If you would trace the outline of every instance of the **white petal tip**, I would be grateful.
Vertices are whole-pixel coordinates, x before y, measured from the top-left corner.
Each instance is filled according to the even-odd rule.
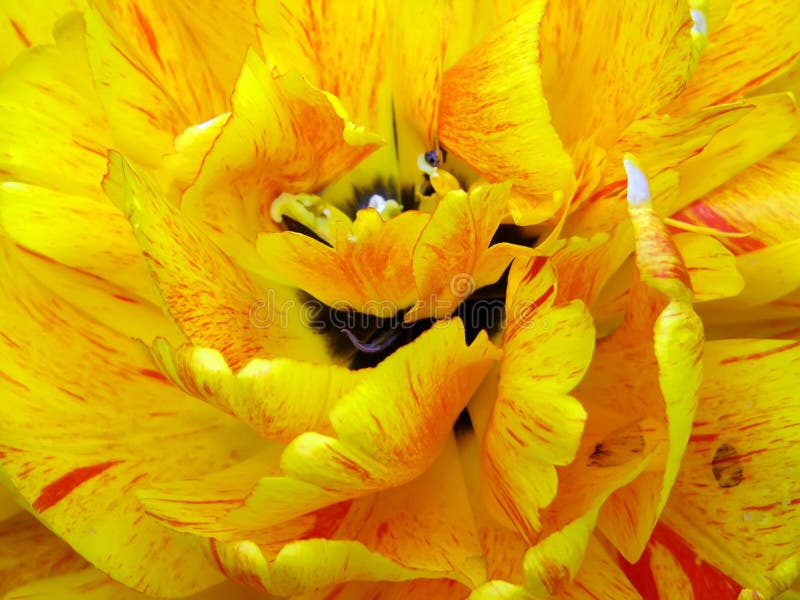
[[[650,202],[651,196],[649,182],[646,176],[635,157],[627,155],[623,160],[628,180],[628,189],[627,196],[629,204],[634,206]]]

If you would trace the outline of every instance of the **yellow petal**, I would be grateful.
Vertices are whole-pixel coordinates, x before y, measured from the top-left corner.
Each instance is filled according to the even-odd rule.
[[[310,431],[326,434],[334,433],[327,414],[337,401],[357,384],[359,377],[354,371],[333,365],[319,365],[280,358],[271,360],[253,359],[235,375],[220,353],[212,349],[186,345],[174,349],[162,338],[153,344],[153,355],[162,372],[185,391],[234,416],[250,426],[263,437],[287,443],[300,434]]]
[[[132,490],[181,476],[196,476],[228,466],[232,455],[249,456],[262,442],[241,425],[179,392],[159,374],[140,344],[103,327],[48,292],[25,274],[2,250],[2,335],[0,349],[5,376],[0,382],[3,397],[0,466],[7,479],[43,523],[88,560],[121,582],[147,593],[185,595],[217,583],[220,579],[197,548],[145,516]]]
[[[424,213],[409,210],[385,222],[376,209],[359,210],[352,228],[344,225],[336,230],[332,247],[303,234],[291,232],[263,234],[258,238],[258,251],[273,273],[286,283],[302,289],[329,306],[387,317],[412,304],[418,295],[411,266],[414,247],[430,216]]]
[[[356,582],[336,587],[334,592],[336,600],[362,600],[366,598],[373,600],[404,600],[410,598],[434,598],[438,600],[465,600],[469,594],[469,588],[454,580],[442,579],[418,579],[407,582],[395,583],[386,582],[366,583]],[[305,600],[306,596],[297,596],[298,600]],[[309,600],[316,597],[312,595]]]
[[[680,193],[669,212],[677,211],[724,183],[748,167],[762,160],[794,138],[800,131],[800,115],[794,98],[789,94],[771,94],[747,99],[747,103],[756,107],[732,126],[717,134],[699,154],[682,164],[678,169],[680,177]]]
[[[231,578],[257,589],[281,595],[296,594],[347,581],[368,580],[401,581],[421,577],[450,577],[471,586],[485,577],[478,541],[465,492],[454,441],[451,436],[445,443],[439,456],[421,476],[401,486],[350,502],[346,502],[269,527],[231,536],[229,530],[222,530],[225,541],[209,540],[211,551],[220,568]],[[449,494],[441,495],[442,486],[446,486]],[[297,496],[286,500],[299,500]]]
[[[440,318],[449,314],[476,289],[493,283],[498,280],[516,254],[530,253],[528,249],[507,244],[490,246],[491,240],[506,212],[508,185],[474,187],[468,194],[460,190],[449,192],[440,202],[415,247],[413,265],[419,299],[406,316],[407,321],[433,315]]]
[[[81,569],[87,565],[86,561],[82,558],[67,544],[52,533],[30,514],[23,512],[0,522],[0,591],[4,598],[7,592],[26,583],[43,577],[65,573]]]
[[[793,0],[782,2],[770,2],[758,0],[732,0],[730,11],[722,24],[710,37],[710,44],[701,57],[700,63],[681,95],[666,111],[671,113],[695,111],[707,105],[727,102],[740,98],[748,91],[780,76],[800,53],[800,6]]]
[[[6,3],[0,10],[0,72],[4,71],[18,54],[25,49],[35,45],[53,43],[53,28],[58,19],[73,10],[81,9],[85,6],[83,0],[58,0],[34,5],[25,5],[14,3]]]
[[[328,353],[323,339],[304,327],[298,315],[301,306],[292,293],[277,286],[262,290],[199,230],[156,192],[148,181],[118,154],[112,153],[105,188],[118,204],[123,205],[139,242],[145,253],[150,271],[169,314],[192,342],[219,350],[234,370],[239,368],[252,358],[274,356],[278,351],[285,356],[328,362]]]
[[[269,68],[254,52],[249,52],[234,90],[232,100],[232,113],[205,159],[196,180],[184,195],[183,208],[193,218],[205,224],[210,231],[216,232],[224,248],[227,236],[237,236],[252,244],[258,231],[274,231],[278,228],[269,217],[269,204],[280,192],[297,193],[317,190],[349,170],[378,146],[380,138],[353,123],[336,98],[313,87],[295,72],[280,74]]]
[[[7,182],[0,184],[0,226],[8,237],[28,251],[60,263],[66,266],[106,280],[140,298],[155,302],[156,297],[140,248],[130,230],[130,224],[123,214],[106,199],[64,194],[36,186]]]
[[[636,240],[636,262],[641,283],[635,281],[625,322],[621,328],[598,345],[596,357],[578,396],[612,412],[623,412],[631,422],[641,419],[653,418],[665,434],[663,464],[655,464],[631,484],[615,493],[601,510],[599,527],[626,558],[635,560],[641,553],[664,505],[678,470],[689,434],[700,376],[700,359],[703,341],[702,326],[691,305],[691,290],[685,268],[665,228],[653,211],[647,179],[632,159],[627,159],[629,204]],[[638,453],[649,446],[646,437]]]
[[[745,170],[712,192],[675,215],[676,220],[711,227],[719,231],[745,233],[745,237],[723,237],[720,241],[737,255],[800,238],[800,206],[797,201],[797,190],[800,183],[800,139],[796,138],[781,149]]]
[[[76,14],[60,23],[55,35],[57,45],[38,47],[24,53],[4,74],[0,83],[0,166],[4,180],[23,182],[76,195],[102,196],[99,185],[106,167],[106,155],[111,139],[105,117],[93,87],[84,45],[82,19]]]
[[[464,327],[458,319],[439,324],[365,374],[354,388],[342,397],[328,414],[336,437],[307,432],[295,438],[283,452],[279,461],[271,459],[271,471],[263,460],[243,465],[241,470],[217,478],[209,485],[194,481],[171,485],[163,491],[155,490],[142,496],[150,512],[171,526],[207,534],[231,536],[231,531],[249,531],[274,525],[344,500],[406,483],[422,473],[436,458],[457,416],[500,352],[482,334],[468,348],[464,342]],[[192,500],[201,493],[210,501],[199,505]],[[379,404],[370,400],[377,397],[383,398]]]
[[[553,192],[560,190],[569,195],[574,185],[572,164],[551,124],[548,106],[543,94],[538,50],[539,28],[545,1],[536,0],[515,18],[497,29],[444,74],[439,112],[439,139],[447,149],[462,159],[491,183],[511,181],[520,192],[539,201],[551,201]]]
[[[673,236],[673,240],[683,260],[690,278],[694,302],[699,302],[735,296],[741,292],[745,285],[745,280],[738,271],[736,258],[720,242],[709,236],[691,233],[684,233]]]
[[[200,3],[180,0],[166,4],[155,0],[99,0],[92,3],[92,7],[107,23],[121,43],[125,56],[147,73],[147,78],[154,82],[165,92],[163,101],[176,105],[190,124],[201,123],[229,109],[230,93],[248,48],[255,43],[255,17],[251,1],[246,0],[218,3],[205,1]],[[116,92],[142,92],[129,82],[124,84],[118,78],[121,72],[107,81]],[[133,142],[135,132],[120,132],[124,135]],[[159,110],[159,106],[145,105],[146,110]],[[135,76],[133,72],[127,70],[127,76]],[[129,101],[140,96],[128,96]],[[138,138],[140,147],[143,138]]]
[[[668,0],[656,3],[611,3],[583,0],[579,2],[549,2],[542,22],[541,49],[544,91],[553,116],[553,124],[569,149],[582,139],[593,138],[599,146],[608,147],[629,123],[642,116],[650,114],[677,96],[686,83],[689,76],[693,51],[692,26],[688,3],[684,0]],[[603,90],[603,102],[598,102],[598,90]],[[649,73],[643,82],[641,75],[644,72]]]
[[[800,516],[795,508],[800,494],[797,475],[800,469],[797,438],[800,432],[795,416],[798,409],[800,382],[797,366],[800,355],[799,342],[771,340],[725,340],[707,343],[704,360],[705,376],[700,392],[700,402],[686,455],[665,516],[668,523],[703,558],[745,586],[763,591],[763,598],[770,598],[778,584],[789,586],[793,578],[782,581],[781,565],[800,553],[796,532]]]
[[[539,512],[555,498],[557,478],[554,466],[571,463],[578,448],[586,414],[580,403],[567,394],[581,379],[589,364],[594,344],[594,331],[589,313],[581,302],[555,308],[547,308],[548,298],[553,295],[552,269],[544,270],[540,258],[526,264],[528,271],[515,291],[516,295],[507,299],[508,313],[514,315],[504,333],[504,357],[501,367],[498,395],[483,441],[484,493],[495,501],[530,544],[536,540],[541,529]],[[535,283],[538,278],[549,282]]]

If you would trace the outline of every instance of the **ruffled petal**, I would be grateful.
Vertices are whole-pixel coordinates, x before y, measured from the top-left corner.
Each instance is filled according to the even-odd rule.
[[[190,477],[227,467],[234,456],[249,456],[263,442],[235,421],[180,393],[157,372],[144,349],[134,341],[105,328],[44,289],[19,268],[10,253],[2,249],[2,332],[0,348],[4,373],[0,381],[3,396],[0,465],[4,476],[47,527],[70,544],[77,552],[121,582],[145,592],[166,595],[186,595],[219,582],[220,578],[198,549],[145,515],[132,491],[174,477]]]
[[[268,67],[254,52],[249,52],[232,96],[232,113],[203,162],[197,178],[183,196],[183,209],[188,215],[204,224],[222,247],[236,243],[225,238],[233,236],[252,244],[258,232],[279,230],[268,214],[271,201],[282,192],[294,193],[315,191],[349,170],[376,148],[381,138],[354,124],[339,100],[334,96],[313,87],[295,72],[281,73]],[[240,251],[239,245],[230,247]]]
[[[24,5],[16,3],[6,3],[0,10],[0,73],[5,70],[17,55],[25,49],[36,45],[53,43],[53,28],[56,22],[67,13],[84,7],[84,0],[57,0],[50,2],[34,5]]]
[[[438,204],[429,224],[425,228],[414,250],[413,266],[419,299],[406,316],[406,321],[434,315],[438,318],[451,314],[462,301],[478,288],[497,282],[515,255],[530,254],[529,249],[508,244],[489,245],[506,212],[508,185],[474,187],[468,194],[460,190],[449,192]]]
[[[608,147],[628,124],[642,116],[649,115],[678,95],[685,85],[690,73],[694,48],[689,3],[684,0],[670,0],[654,3],[597,2],[583,0],[579,2],[549,2],[542,22],[541,49],[544,92],[551,109],[554,126],[568,148],[574,148],[582,140],[591,139],[602,147]]]
[[[146,257],[150,271],[162,299],[172,318],[192,342],[219,350],[234,370],[256,356],[271,357],[279,350],[284,357],[300,357],[319,362],[330,362],[324,340],[304,327],[299,316],[301,305],[293,293],[276,285],[263,291],[195,226],[158,194],[143,176],[118,154],[112,152],[105,187],[110,197],[123,206]]]
[[[554,465],[565,465],[572,461],[578,448],[586,414],[580,403],[568,394],[580,380],[589,364],[594,346],[594,331],[591,318],[584,305],[578,303],[552,308],[546,306],[554,294],[554,272],[541,257],[524,262],[516,262],[508,279],[521,282],[509,288],[508,309],[509,321],[503,336],[504,359],[501,365],[498,395],[483,441],[484,493],[495,501],[507,518],[533,544],[541,530],[539,512],[555,498],[557,481]]]
[[[376,209],[366,209],[359,211],[352,226],[343,224],[336,232],[332,247],[306,235],[292,232],[262,234],[258,239],[257,250],[270,267],[270,271],[286,283],[302,289],[329,306],[342,310],[351,310],[389,318],[399,310],[410,306],[418,296],[411,266],[414,247],[430,217],[423,212],[409,211],[385,221]]]
[[[422,577],[449,577],[472,586],[485,579],[485,572],[458,461],[456,446],[451,436],[445,443],[439,456],[421,476],[401,486],[350,502],[345,502],[271,527],[249,532],[247,541],[222,530],[228,540],[209,540],[212,555],[228,577],[257,589],[280,595],[298,594],[349,581],[402,581]],[[447,496],[440,493],[444,485],[448,491]]]
[[[5,598],[8,591],[41,578],[67,573],[84,568],[88,563],[67,544],[52,533],[31,515],[23,512],[0,522],[0,595]]]
[[[531,2],[520,14],[497,29],[444,74],[439,112],[439,140],[449,150],[462,159],[490,182],[512,181],[519,193],[532,198],[532,210],[538,201],[551,202],[555,191],[572,192],[574,182],[572,163],[550,122],[550,113],[542,89],[538,44],[540,23],[545,4],[543,0]]]
[[[704,357],[705,373],[698,409],[686,455],[665,516],[666,521],[691,547],[698,555],[743,585],[761,591],[763,598],[769,598],[788,587],[797,575],[797,559],[800,549],[796,533],[800,524],[796,506],[800,501],[800,456],[798,438],[800,431],[796,416],[800,402],[800,343],[796,341],[762,340],[723,340],[708,343]]]
[[[495,360],[499,359],[499,352],[483,333],[468,347],[464,341],[464,328],[458,318],[439,324],[365,374],[354,388],[342,397],[328,414],[336,437],[309,432],[296,437],[277,458],[243,464],[240,470],[216,479],[207,485],[196,482],[181,483],[141,495],[150,512],[171,526],[208,535],[229,537],[238,530],[246,532],[271,526],[345,500],[403,484],[420,475],[436,458],[457,416]],[[201,504],[194,502],[198,494],[209,500]]]
[[[781,75],[800,54],[800,6],[793,0],[774,2],[767,0],[732,0],[729,13],[719,28],[711,34],[709,46],[702,55],[699,65],[678,99],[665,111],[669,113],[690,113],[711,104],[728,102],[740,98],[747,92]]]
[[[235,375],[220,353],[213,349],[185,345],[174,349],[163,339],[157,339],[153,346],[153,356],[161,371],[187,393],[203,400],[247,424],[263,437],[287,443],[297,436],[309,431],[330,435],[334,431],[327,415],[339,399],[356,386],[360,378],[357,373],[346,368],[333,365],[319,365],[281,358],[271,360],[253,359]]]

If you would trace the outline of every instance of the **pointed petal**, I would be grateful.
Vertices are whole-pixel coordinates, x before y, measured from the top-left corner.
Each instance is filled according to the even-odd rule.
[[[516,254],[530,253],[529,249],[508,244],[502,247],[490,246],[492,238],[505,214],[509,185],[474,187],[468,194],[460,190],[450,192],[440,201],[414,249],[413,265],[419,299],[409,312],[406,320],[421,319],[432,315],[440,318],[453,312],[458,305],[478,288],[491,284],[498,280]]]
[[[27,183],[72,194],[98,197],[102,195],[99,185],[105,171],[107,149],[112,143],[105,117],[94,90],[83,40],[83,20],[76,14],[62,22],[55,34],[57,45],[37,47],[26,52],[0,78],[0,169],[4,180]]]
[[[444,74],[439,112],[439,138],[444,146],[462,159],[491,183],[512,181],[519,192],[541,201],[550,201],[555,191],[571,192],[574,184],[572,164],[550,122],[550,113],[542,89],[538,44],[540,23],[545,1],[536,0],[515,18],[497,29]]]
[[[594,407],[625,414],[631,423],[639,419],[655,419],[657,429],[663,428],[663,464],[655,465],[631,484],[615,493],[601,511],[599,527],[625,557],[636,559],[641,553],[664,505],[678,470],[689,435],[700,377],[700,358],[703,344],[702,325],[692,308],[689,279],[684,266],[663,224],[653,211],[647,179],[631,159],[627,159],[629,204],[636,240],[636,263],[641,283],[634,283],[625,323],[619,330],[598,344],[595,359],[578,396]],[[645,437],[643,448],[650,447]]]
[[[219,350],[235,370],[255,356],[274,356],[279,345],[281,355],[328,362],[324,341],[303,326],[298,316],[299,304],[293,294],[276,286],[268,290],[260,290],[253,281],[176,209],[166,202],[143,176],[118,154],[112,153],[105,187],[117,203],[123,205],[148,262],[150,271],[165,305],[173,319],[192,342]],[[261,323],[254,312],[261,308],[268,310]]]
[[[24,5],[13,3],[4,4],[0,11],[0,72],[1,74],[20,52],[35,45],[53,43],[53,29],[56,22],[67,13],[84,7],[84,0],[57,0],[50,2],[34,5]]]
[[[269,265],[272,272],[284,282],[304,290],[327,305],[336,308],[389,317],[412,304],[418,295],[411,267],[414,248],[430,217],[423,212],[409,211],[385,221],[375,209],[359,210],[351,229],[341,229],[335,237],[332,247],[306,235],[290,232],[263,234],[258,238],[258,252]]]
[[[295,72],[280,74],[270,69],[252,50],[247,56],[232,96],[232,114],[204,160],[196,180],[184,195],[183,210],[223,237],[232,234],[252,243],[259,231],[273,231],[278,228],[269,216],[269,204],[281,192],[295,193],[315,191],[349,170],[376,148],[380,138],[353,123],[337,98],[313,87]]]
[[[800,549],[795,533],[800,515],[795,507],[800,499],[798,437],[800,430],[795,417],[798,407],[800,344],[795,341],[761,340],[723,340],[707,343],[704,361],[706,375],[700,391],[700,402],[688,449],[665,517],[669,525],[704,559],[744,585],[762,591],[764,598],[770,598],[776,584],[789,585],[792,579],[781,581],[788,573],[781,574],[781,564],[797,556]]]
[[[0,522],[0,593],[5,598],[8,591],[40,578],[74,571],[84,568],[88,563],[63,541],[51,532],[34,517],[25,511]]]
[[[504,332],[504,357],[501,367],[498,395],[483,441],[484,493],[495,500],[506,516],[531,544],[542,529],[538,513],[555,498],[557,480],[554,466],[567,464],[573,460],[579,444],[586,414],[579,402],[567,394],[580,380],[589,364],[594,346],[594,331],[589,313],[581,302],[554,308],[539,308],[554,291],[552,280],[549,285],[520,285],[516,290],[516,296],[507,302],[512,319]],[[535,259],[523,281],[548,278],[540,267],[541,259]]]
[[[747,92],[781,75],[800,54],[800,5],[794,0],[782,2],[771,2],[759,0],[732,0],[729,14],[722,24],[710,37],[710,44],[701,57],[700,63],[681,95],[666,111],[672,113],[688,113],[708,105],[727,102],[740,98]]]
[[[191,477],[228,466],[232,455],[249,456],[261,442],[243,426],[177,391],[156,371],[141,345],[100,325],[51,294],[27,276],[4,250],[2,254],[2,332],[0,348],[5,375],[1,380],[3,401],[0,465],[8,480],[44,524],[91,562],[128,586],[158,594],[186,595],[216,583],[220,579],[197,549],[144,514],[132,490],[181,476]]]
[[[253,359],[235,375],[220,353],[211,349],[186,345],[173,349],[164,339],[158,339],[152,348],[155,361],[166,375],[187,393],[201,399],[246,423],[263,437],[287,443],[300,434],[310,431],[326,434],[334,433],[327,414],[337,401],[357,384],[360,376],[348,369],[332,365],[319,365],[280,358],[272,360]]]
[[[574,147],[580,140],[592,138],[599,146],[608,147],[628,124],[642,116],[649,115],[679,94],[689,77],[693,51],[692,24],[688,3],[684,0],[668,0],[655,4],[643,2],[631,4],[603,3],[582,0],[578,2],[549,2],[542,23],[541,53],[544,89],[553,117],[553,124],[568,148]],[[596,102],[597,89],[605,90],[604,102]],[[645,81],[640,80],[643,72],[649,73]]]

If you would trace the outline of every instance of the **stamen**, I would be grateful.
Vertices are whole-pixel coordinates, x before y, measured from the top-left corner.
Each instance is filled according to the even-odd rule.
[[[378,194],[373,194],[367,202],[367,208],[375,208],[384,220],[384,222],[401,213],[403,208],[395,199],[387,199]]]
[[[384,351],[392,345],[399,335],[399,331],[394,331],[382,340],[372,343],[365,343],[360,341],[349,329],[343,328],[340,331],[346,334],[348,338],[355,348],[364,353],[376,353]]]

